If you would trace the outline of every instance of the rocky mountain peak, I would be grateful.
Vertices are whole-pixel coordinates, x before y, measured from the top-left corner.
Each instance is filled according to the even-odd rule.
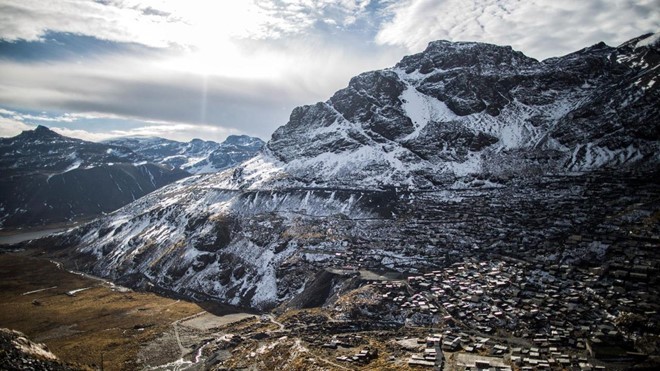
[[[34,130],[35,133],[42,135],[59,135],[47,127],[42,125],[38,125]]]
[[[421,53],[405,57],[395,66],[409,73],[416,71],[422,74],[428,74],[432,72],[445,71],[455,69],[473,69],[475,73],[485,74],[509,72],[513,67],[532,66],[538,64],[537,60],[526,56],[521,52],[513,50],[511,46],[500,46],[491,44],[474,42],[452,42],[442,40],[429,43],[426,49]]]
[[[63,139],[64,137],[48,128],[48,127],[42,125],[38,125],[34,130],[30,130],[22,132],[18,137],[19,138],[28,140],[45,139]]]
[[[232,145],[245,146],[249,146],[258,145],[259,147],[263,146],[264,142],[259,138],[253,137],[246,135],[229,135],[222,144]]]
[[[363,73],[351,79],[347,87],[338,91],[327,101],[294,109],[287,124],[276,130],[267,146],[275,157],[286,164],[283,169],[294,178],[317,184],[354,184],[365,181],[369,184],[403,184],[426,187],[471,174],[515,174],[521,176],[549,171],[584,170],[657,159],[658,108],[657,67],[660,62],[653,34],[635,39],[617,48],[599,43],[562,57],[552,58],[540,62],[508,47],[482,43],[437,41],[432,43],[421,53],[405,57],[393,68]]]

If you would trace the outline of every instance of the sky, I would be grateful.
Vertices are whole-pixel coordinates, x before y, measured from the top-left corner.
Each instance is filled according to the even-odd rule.
[[[603,41],[612,47],[646,33],[660,31],[660,0],[317,0],[148,0],[0,0],[0,136],[8,137],[42,124],[68,136],[96,141],[127,135],[159,136],[184,142],[193,138],[220,141],[233,134],[248,134],[268,140],[275,129],[286,123],[293,107],[325,100],[348,83],[351,77],[366,71],[391,67],[405,55],[421,52],[432,40],[477,41],[509,46],[539,60],[566,54]]]

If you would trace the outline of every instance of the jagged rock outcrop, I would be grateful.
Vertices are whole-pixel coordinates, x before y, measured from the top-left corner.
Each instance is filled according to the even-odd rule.
[[[543,173],[591,170],[604,167],[654,165],[658,163],[659,106],[660,94],[657,86],[659,53],[657,44],[643,42],[651,36],[646,35],[614,48],[601,43],[565,56],[539,62],[507,47],[479,43],[438,41],[430,43],[425,51],[405,58],[393,68],[365,73],[351,79],[348,87],[337,92],[327,102],[296,108],[287,124],[276,131],[267,146],[274,157],[283,162],[282,171],[300,182],[350,187],[360,185],[366,187],[394,185],[428,188],[470,174],[512,175],[521,176]]]
[[[0,364],[4,370],[57,371],[64,371],[83,370],[84,368],[62,362],[52,353],[48,349],[44,344],[35,343],[30,340],[21,332],[4,328],[0,328]]]

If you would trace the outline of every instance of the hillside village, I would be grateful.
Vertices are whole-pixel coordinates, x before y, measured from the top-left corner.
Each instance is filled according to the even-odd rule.
[[[394,256],[393,247],[367,250],[359,244],[339,243],[324,253],[333,255],[322,262],[333,272],[356,277],[369,277],[365,272],[380,272],[385,280],[364,280],[370,289],[370,301],[355,308],[335,304],[336,317],[345,320],[369,319],[372,328],[380,321],[383,329],[392,323],[411,328],[426,327],[433,329],[420,342],[428,345],[423,353],[411,355],[408,365],[419,367],[438,367],[441,352],[493,357],[490,361],[452,363],[467,369],[486,368],[488,362],[503,365],[499,369],[605,369],[604,364],[639,362],[656,351],[659,316],[658,272],[660,260],[655,253],[660,236],[657,223],[657,201],[654,197],[655,186],[633,176],[623,182],[592,174],[585,179],[549,181],[525,195],[525,200],[499,198],[491,192],[470,193],[462,198],[460,212],[452,209],[452,202],[437,205],[437,219],[429,220],[429,209],[418,210],[428,218],[412,219],[407,223],[418,232],[407,234],[405,224],[402,229],[409,242],[400,256]],[[371,235],[384,246],[395,241],[389,233]],[[536,219],[526,217],[525,210],[540,207],[545,211]],[[445,248],[446,254],[437,254],[438,249],[425,246],[422,241],[431,241]],[[442,219],[443,232],[422,227]],[[635,206],[625,210],[615,209],[621,201]],[[564,196],[560,201],[551,196],[553,192]],[[414,202],[412,208],[425,206],[423,202]],[[582,204],[587,196],[596,203]],[[535,191],[544,198],[530,197]],[[455,231],[464,235],[452,235],[446,231]],[[507,230],[502,225],[518,225]],[[341,226],[335,223],[334,230],[341,230]],[[416,255],[404,253],[414,249]]]

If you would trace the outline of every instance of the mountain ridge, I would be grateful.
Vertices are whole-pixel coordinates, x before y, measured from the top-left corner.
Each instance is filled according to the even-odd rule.
[[[0,182],[0,208],[2,212],[0,226],[7,228],[64,223],[97,216],[110,212],[164,185],[189,175],[184,171],[167,169],[161,166],[148,163],[141,157],[124,147],[91,142],[63,136],[42,125],[11,138],[0,138],[0,168],[4,174]]]
[[[260,150],[264,143],[261,139],[245,135],[230,135],[221,143],[195,138],[188,142],[180,142],[157,137],[142,136],[120,137],[107,140],[102,143],[123,146],[139,154],[152,162],[186,171],[195,174],[218,172],[248,159],[255,155]]]
[[[549,241],[559,241],[556,249],[538,250],[544,258],[565,261],[567,255],[561,242],[581,228],[599,225],[609,229],[607,215],[617,215],[637,199],[620,196],[621,189],[639,187],[641,196],[657,194],[657,185],[644,183],[649,174],[657,173],[659,140],[658,50],[656,44],[635,48],[648,36],[616,48],[600,45],[540,63],[510,48],[476,43],[431,43],[430,50],[404,58],[393,68],[361,74],[325,102],[295,108],[288,123],[277,129],[260,154],[222,173],[196,175],[167,186],[107,216],[48,241],[83,269],[134,287],[158,287],[201,299],[265,309],[280,305],[300,295],[320,270],[336,266],[417,271],[453,261],[463,252],[479,252],[510,245],[520,249],[546,247]]]
[[[481,154],[495,147],[492,155],[525,147],[550,157],[560,154],[566,162],[570,152],[581,152],[576,143],[568,138],[582,138],[588,131],[577,133],[570,123],[589,113],[579,106],[602,105],[604,111],[619,111],[612,103],[591,92],[602,89],[615,90],[626,82],[630,99],[657,101],[658,93],[653,87],[657,70],[658,47],[635,48],[630,45],[639,43],[638,38],[618,48],[598,44],[563,57],[539,62],[507,47],[476,43],[432,42],[424,52],[403,58],[394,68],[364,73],[352,79],[348,87],[337,92],[328,101],[295,109],[288,124],[277,129],[267,145],[277,159],[287,163],[295,178],[296,166],[294,160],[302,160],[302,168],[315,167],[318,174],[328,170],[328,178],[358,166],[369,172],[371,167],[394,174],[389,180],[406,182],[413,186],[434,185],[433,173],[463,176],[473,171],[470,167],[478,167],[483,172],[497,172],[490,160]],[[653,156],[657,148],[657,111],[650,102],[643,111],[645,121],[633,127],[639,118],[628,118],[629,142],[636,141],[635,148],[616,148],[617,154],[608,155],[604,150],[600,151],[600,162],[616,165],[636,157]],[[360,154],[366,143],[371,143],[371,147],[384,146],[379,155],[396,154],[384,162],[367,155],[364,163],[352,161],[350,166],[328,166],[328,158],[314,162],[314,157],[327,152]],[[570,167],[575,171],[600,165],[589,161],[584,152]],[[554,167],[563,172],[562,164],[540,163],[532,159],[523,165],[540,169]],[[603,136],[622,127],[617,127],[590,131],[597,136]],[[616,118],[615,114],[602,116],[600,121],[613,125]],[[633,78],[650,87],[649,91],[636,87]],[[402,174],[394,169],[400,161],[408,169]],[[625,160],[617,162],[614,158],[622,153]],[[425,173],[421,177],[413,174],[416,170]],[[638,136],[636,130],[650,130]],[[618,76],[631,68],[627,76]],[[370,94],[364,94],[368,85]],[[419,119],[416,124],[410,117]],[[369,185],[376,183],[367,179]],[[407,108],[414,112],[408,115]]]

